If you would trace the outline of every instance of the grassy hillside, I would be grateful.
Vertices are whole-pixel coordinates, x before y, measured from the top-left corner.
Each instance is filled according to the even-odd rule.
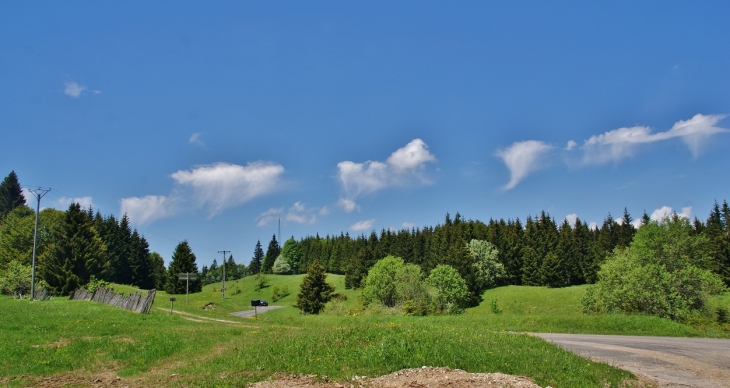
[[[363,311],[359,303],[359,291],[345,290],[343,276],[329,275],[327,279],[349,298],[336,309],[338,314],[302,317],[293,306],[302,276],[270,276],[270,286],[256,292],[253,277],[229,282],[225,300],[220,293],[220,284],[207,285],[201,293],[191,294],[187,306],[184,295],[176,295],[175,314],[169,314],[169,295],[159,292],[150,315],[139,315],[101,304],[57,298],[46,302],[32,302],[0,297],[0,334],[0,386],[42,385],[51,382],[83,386],[118,375],[122,377],[121,385],[164,386],[240,386],[264,379],[276,372],[326,375],[335,380],[345,380],[355,375],[375,376],[401,369],[426,365],[458,368],[473,372],[500,372],[530,376],[541,386],[580,387],[617,386],[632,375],[604,364],[589,362],[532,336],[510,333],[523,331],[681,335],[727,335],[720,328],[700,330],[695,327],[647,317],[611,316],[586,316],[581,313],[579,301],[586,287],[555,289],[524,287],[504,287],[485,292],[483,304],[460,316],[416,317],[377,315]],[[284,308],[262,314],[256,319],[243,319],[231,316],[229,312],[250,309],[250,299],[265,299]],[[290,295],[275,303],[270,300],[274,286],[289,289]],[[113,286],[124,293],[135,291],[131,287]],[[493,313],[492,300],[496,300],[500,313]]]

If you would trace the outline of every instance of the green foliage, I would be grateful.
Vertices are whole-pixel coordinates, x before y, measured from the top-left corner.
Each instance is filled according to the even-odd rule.
[[[198,268],[196,262],[196,258],[191,249],[187,241],[184,241],[179,243],[173,253],[172,258],[167,271],[167,282],[165,286],[165,291],[169,294],[186,294],[186,281],[182,281],[178,279],[180,273],[191,273],[198,274]],[[189,282],[189,293],[201,292],[202,288],[202,283],[200,277]]]
[[[264,255],[260,241],[257,241],[254,252],[254,255],[251,260],[248,269],[248,273],[253,274],[257,274],[261,271],[262,263]]]
[[[19,183],[18,178],[15,172],[11,171],[7,177],[0,184],[0,220],[1,220],[14,209],[18,207],[23,206],[26,204],[25,198],[22,193],[22,189]]]
[[[719,276],[699,266],[707,262],[702,248],[705,244],[704,236],[692,234],[688,221],[676,216],[667,218],[661,223],[651,222],[638,230],[630,247],[615,251],[604,264],[598,274],[598,282],[587,290],[582,302],[585,312],[632,313],[646,314],[676,320],[686,320],[693,313],[702,311],[709,296],[724,292],[726,289]]]
[[[15,260],[14,260],[9,263],[4,271],[0,272],[0,291],[5,294],[12,295],[13,297],[21,299],[25,296],[29,295],[31,290],[31,275],[32,270],[31,266],[26,266]],[[36,277],[35,289],[49,288],[46,282]]]
[[[494,245],[488,241],[472,239],[467,245],[469,251],[475,260],[474,266],[476,270],[479,282],[479,285],[482,290],[496,286],[499,281],[507,276],[503,264],[498,261],[498,251]]]
[[[492,298],[490,304],[491,312],[494,314],[500,314],[503,312],[502,309],[499,308],[498,301],[496,298]]]
[[[295,306],[304,314],[319,314],[324,308],[326,303],[330,300],[331,296],[335,289],[332,285],[326,282],[326,275],[324,267],[315,260],[310,266],[306,275],[303,279],[300,287],[300,291],[297,297],[297,302]]]
[[[274,264],[272,268],[272,273],[277,274],[292,274],[292,268],[287,260],[283,255],[279,255]]]
[[[255,291],[259,291],[267,287],[269,287],[270,283],[270,279],[264,274],[262,273],[258,273],[255,277],[255,284],[254,289]]]
[[[82,211],[78,203],[74,203],[69,206],[64,217],[64,222],[57,235],[55,249],[45,269],[45,280],[56,292],[62,295],[67,295],[83,285],[87,284],[92,274],[96,275],[104,272],[108,262],[105,260],[107,248],[94,227],[91,218],[86,212]]]
[[[715,312],[716,323],[723,324],[730,323],[730,316],[728,312],[728,309],[723,307],[716,307]]]
[[[277,286],[272,287],[272,294],[271,299],[274,303],[281,299],[291,294],[290,293],[288,287],[288,286],[285,285],[281,288]]]
[[[110,283],[106,281],[101,279],[95,279],[97,278],[93,275],[92,275],[88,283],[85,287],[88,291],[93,292],[97,289],[102,288],[111,289],[110,284]]]
[[[430,272],[428,282],[434,289],[433,303],[435,312],[440,313],[455,314],[462,313],[468,302],[469,295],[467,286],[464,280],[454,268],[448,265],[440,264]]]
[[[18,206],[7,214],[0,224],[0,269],[5,267],[9,262],[16,260],[24,264],[30,264],[32,257],[33,235],[35,215],[31,209],[25,206]]]
[[[275,261],[279,256],[281,252],[281,247],[280,247],[275,235],[273,235],[271,240],[268,246],[266,253],[263,258],[261,271],[265,273],[272,273],[272,269]]]
[[[374,302],[378,302],[387,307],[394,307],[397,301],[396,278],[397,273],[402,270],[405,266],[403,259],[392,256],[388,256],[376,262],[368,272],[363,289],[363,300],[366,305]]]
[[[293,237],[284,242],[284,245],[281,251],[281,254],[290,266],[293,273],[300,273],[300,269],[301,255],[299,245]],[[273,265],[276,266],[276,263]]]

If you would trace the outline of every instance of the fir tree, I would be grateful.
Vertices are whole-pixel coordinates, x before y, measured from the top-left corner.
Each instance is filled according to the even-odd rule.
[[[161,290],[164,289],[166,281],[166,269],[164,264],[164,260],[161,255],[156,252],[151,252],[148,259],[150,263],[154,284],[155,289]]]
[[[276,259],[280,254],[281,249],[275,235],[273,235],[271,240],[269,244],[265,255],[263,259],[262,265],[261,272],[267,273],[271,273],[273,265]]]
[[[25,198],[22,193],[22,189],[19,183],[18,178],[15,172],[13,170],[0,184],[0,221],[11,211],[17,207],[22,206],[26,204]]]
[[[252,258],[248,268],[250,274],[256,274],[260,272],[264,255],[260,241],[258,240],[254,251],[254,255]]]
[[[182,294],[186,292],[186,281],[181,281],[178,277],[180,273],[187,273],[198,274],[198,268],[196,262],[196,258],[187,241],[184,241],[178,244],[172,256],[167,272],[167,282],[165,286],[165,291],[169,294]],[[195,280],[190,281],[189,286],[189,293],[198,292],[202,291],[202,283],[199,277]]]
[[[297,298],[297,304],[294,306],[301,310],[303,314],[317,314],[323,310],[326,303],[330,300],[331,296],[335,289],[333,286],[326,282],[326,275],[325,268],[315,260],[310,266],[307,273],[303,279],[300,288]]]

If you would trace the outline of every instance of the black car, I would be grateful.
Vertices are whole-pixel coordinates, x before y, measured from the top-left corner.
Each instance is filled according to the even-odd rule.
[[[260,306],[268,306],[268,302],[265,300],[261,300],[260,302]]]

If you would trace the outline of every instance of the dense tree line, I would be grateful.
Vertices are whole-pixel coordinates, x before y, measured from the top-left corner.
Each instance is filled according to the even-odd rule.
[[[402,258],[404,262],[419,265],[426,274],[441,264],[449,265],[457,270],[467,283],[470,293],[470,305],[478,303],[481,286],[474,265],[475,257],[469,253],[467,243],[473,239],[489,241],[497,250],[497,258],[504,268],[505,274],[496,285],[528,285],[558,287],[595,283],[602,263],[615,249],[629,246],[636,232],[631,215],[625,208],[622,219],[616,220],[609,214],[600,226],[592,228],[584,221],[577,218],[573,224],[565,220],[559,224],[545,211],[536,216],[528,216],[524,224],[518,219],[490,219],[488,223],[464,219],[458,212],[453,218],[447,213],[443,224],[399,231],[385,230],[355,237],[343,232],[338,236],[308,236],[297,242],[298,266],[306,268],[316,259],[331,273],[345,274],[346,288],[360,288],[370,268],[379,260],[389,255]],[[720,206],[716,202],[706,222],[696,218],[691,223],[692,233],[705,235],[713,248],[705,268],[721,276],[726,284],[730,284],[730,241],[728,223],[730,210],[726,201]],[[649,216],[644,212],[641,221],[642,226],[649,222]]]
[[[142,289],[163,288],[166,281],[164,261],[159,254],[150,252],[148,242],[136,229],[132,229],[126,214],[118,221],[113,215],[102,216],[100,212],[94,212],[92,208],[82,209],[78,203],[72,203],[65,212],[49,208],[43,210],[39,215],[39,221],[36,278],[45,281],[55,292],[65,295],[77,288],[84,286],[94,279],[123,284],[134,285]],[[33,235],[35,212],[25,204],[16,174],[12,172],[0,185],[0,272],[6,269],[14,262],[22,266],[30,266],[32,261]]]

